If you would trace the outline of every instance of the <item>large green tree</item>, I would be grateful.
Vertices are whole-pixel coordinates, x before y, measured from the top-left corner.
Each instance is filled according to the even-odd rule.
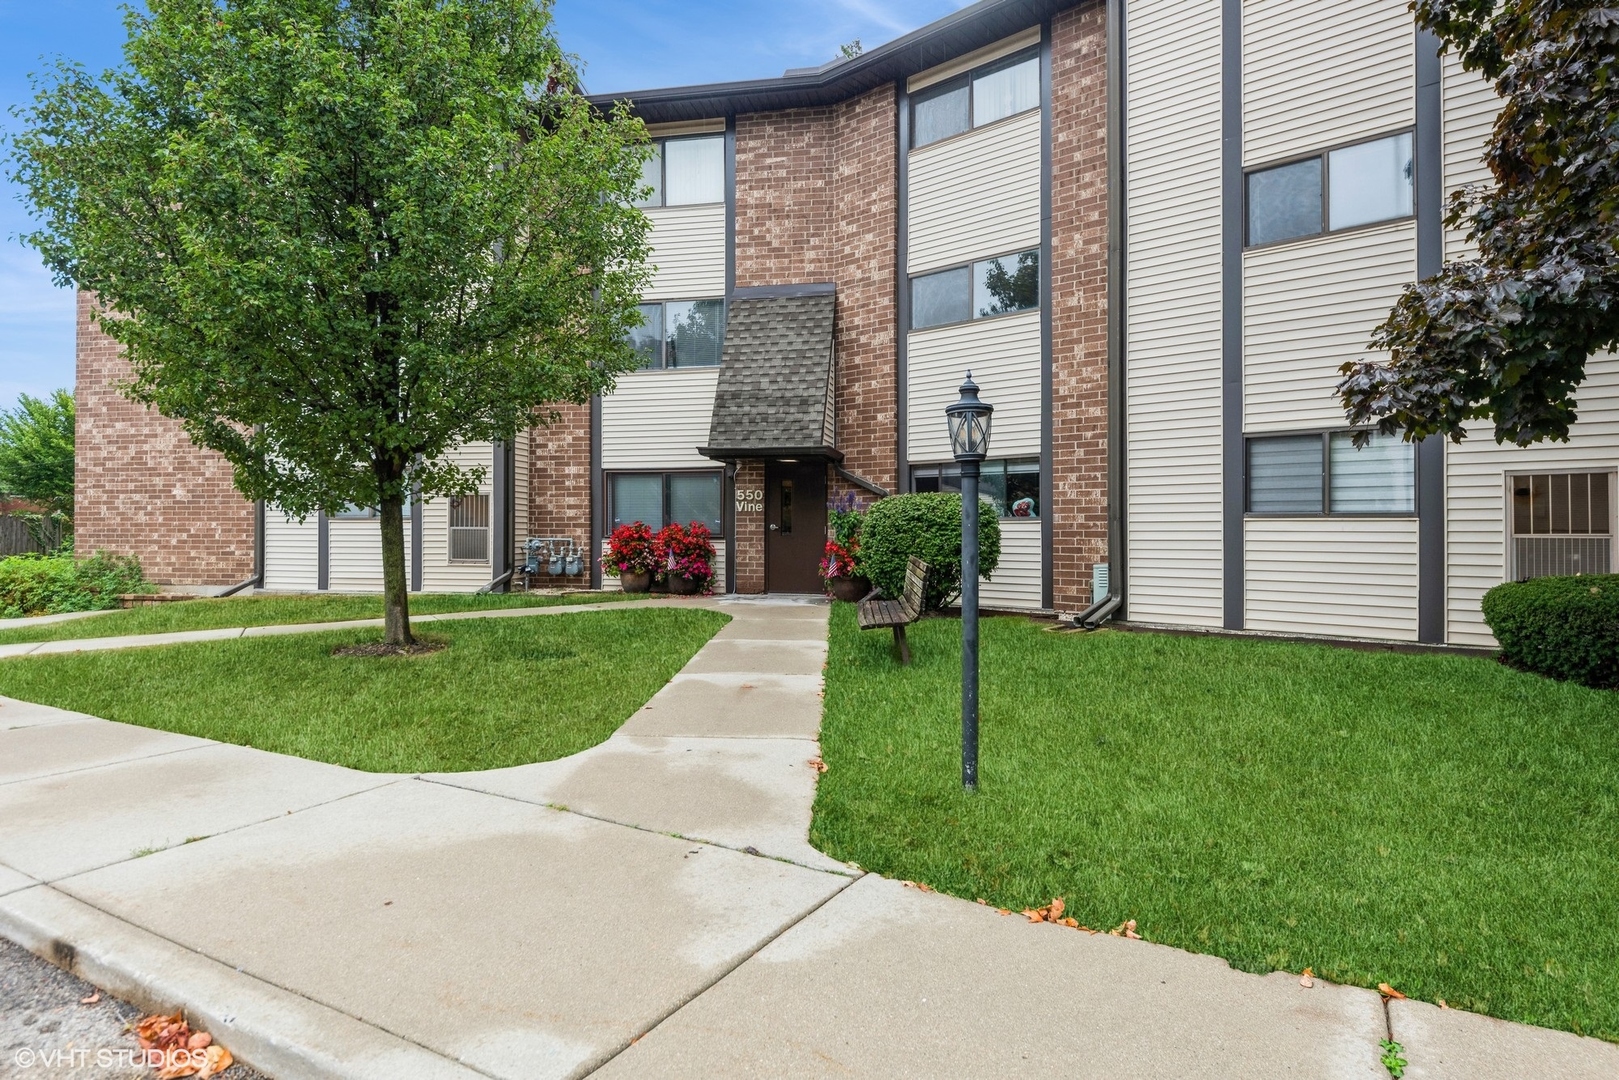
[[[73,515],[75,408],[73,394],[62,388],[43,400],[22,393],[15,409],[0,411],[0,496],[20,499],[40,509],[40,520],[30,519],[30,528],[37,528],[36,540],[57,534],[60,525],[70,521]]]
[[[1351,424],[1375,422],[1382,432],[1461,439],[1468,421],[1492,421],[1497,441],[1525,445],[1544,439],[1566,439],[1576,416],[1575,394],[1592,354],[1619,346],[1619,10],[1608,0],[1414,0],[1415,17],[1458,54],[1464,69],[1492,80],[1504,102],[1485,155],[1492,181],[1451,195],[1447,224],[1468,229],[1478,256],[1448,263],[1437,275],[1408,287],[1371,343],[1389,352],[1388,360],[1345,364],[1339,391]]]
[[[589,105],[551,27],[550,0],[154,0],[129,13],[124,65],[99,78],[63,63],[42,84],[11,147],[15,173],[42,224],[28,238],[62,282],[97,294],[102,328],[124,346],[135,372],[127,393],[181,422],[194,441],[228,458],[240,491],[300,517],[356,505],[380,509],[387,641],[410,643],[402,514],[413,486],[426,498],[467,492],[480,477],[445,460],[445,451],[464,441],[511,439],[564,402],[584,402],[638,362],[626,342],[646,276],[648,220],[633,207],[647,150],[644,127],[622,110],[603,115]]]

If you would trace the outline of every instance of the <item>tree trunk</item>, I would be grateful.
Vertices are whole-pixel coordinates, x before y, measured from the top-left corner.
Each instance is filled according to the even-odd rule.
[[[408,583],[406,571],[402,499],[385,497],[380,504],[380,519],[384,585],[383,590],[385,629],[385,641],[389,644],[402,646],[413,644],[409,623],[408,602]]]

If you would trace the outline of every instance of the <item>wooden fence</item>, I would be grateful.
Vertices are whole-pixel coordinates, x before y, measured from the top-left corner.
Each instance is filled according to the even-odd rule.
[[[29,553],[35,553],[55,550],[61,546],[64,538],[64,530],[60,522],[47,522],[43,529],[44,545],[38,542],[29,527],[30,523],[20,516],[9,514],[0,514],[0,557]]]

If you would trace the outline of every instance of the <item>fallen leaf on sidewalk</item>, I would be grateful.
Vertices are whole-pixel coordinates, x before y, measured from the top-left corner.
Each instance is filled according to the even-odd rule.
[[[157,1065],[157,1080],[178,1080],[185,1077],[215,1077],[233,1065],[233,1057],[224,1047],[214,1044],[210,1033],[192,1031],[181,1011],[171,1015],[156,1014],[139,1019],[132,1027],[143,1049],[160,1051],[162,1064]]]
[[[89,1005],[98,1003],[101,999],[101,992],[97,990],[91,995],[80,999],[80,1004]]]
[[[1404,1000],[1407,996],[1394,988],[1386,982],[1378,983],[1377,989],[1385,998],[1397,1000]]]
[[[937,891],[932,887],[923,883],[906,880],[901,881],[902,886],[909,888],[913,888],[925,893],[931,893]]]
[[[1306,966],[1301,975],[1300,982],[1300,986],[1304,988],[1309,988],[1313,987],[1313,969]]]
[[[828,771],[828,767],[824,761],[818,757],[808,759],[807,763],[815,772],[824,774]]]
[[[1445,999],[1441,998],[1436,1000],[1438,1007],[1443,1010],[1447,1010],[1450,1008]]]
[[[1137,925],[1136,920],[1130,919],[1109,931],[1110,936],[1120,936],[1134,940],[1141,940],[1141,936],[1137,931]]]

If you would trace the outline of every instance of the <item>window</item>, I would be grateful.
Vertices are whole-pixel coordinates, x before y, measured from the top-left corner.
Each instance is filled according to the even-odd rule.
[[[1255,246],[1410,216],[1413,212],[1413,177],[1412,134],[1408,132],[1339,148],[1283,165],[1247,173],[1247,245]]]
[[[992,504],[999,517],[1038,519],[1040,477],[1038,459],[1026,459],[994,460],[982,463],[979,490],[981,500]],[[915,468],[912,472],[912,489],[918,492],[961,492],[961,476],[959,464],[945,464]]]
[[[490,495],[484,493],[450,497],[449,503],[449,529],[448,554],[450,561],[489,562]]]
[[[912,111],[913,147],[919,147],[1036,108],[1040,103],[1039,64],[1037,51],[1030,50],[987,65],[918,92],[913,98]]]
[[[719,135],[699,136],[655,140],[653,154],[643,165],[643,185],[651,190],[645,199],[635,201],[636,207],[651,207],[716,203],[725,202],[724,136]]]
[[[379,517],[379,509],[372,507],[364,507],[350,503],[333,516],[333,520],[362,520],[375,519]]]
[[[1033,309],[1040,305],[1039,253],[1037,249],[914,277],[911,282],[912,294],[911,328],[919,329]]]
[[[610,475],[608,484],[610,501],[608,531],[619,526],[640,521],[657,530],[670,523],[688,524],[695,521],[705,524],[716,537],[723,537],[722,502],[722,473],[705,471],[684,473],[619,473]]]
[[[643,369],[664,369],[718,366],[721,360],[725,313],[722,299],[647,303],[638,306],[643,322],[642,326],[631,331],[630,344],[643,358]]]
[[[1512,545],[1510,575],[1515,580],[1526,580],[1534,577],[1612,572],[1613,503],[1611,498],[1612,476],[1608,471],[1520,475],[1509,478]]]
[[[1248,513],[1263,515],[1373,514],[1404,515],[1415,513],[1415,458],[1413,446],[1396,436],[1372,435],[1371,442],[1362,449],[1354,448],[1351,431],[1248,439]]]

